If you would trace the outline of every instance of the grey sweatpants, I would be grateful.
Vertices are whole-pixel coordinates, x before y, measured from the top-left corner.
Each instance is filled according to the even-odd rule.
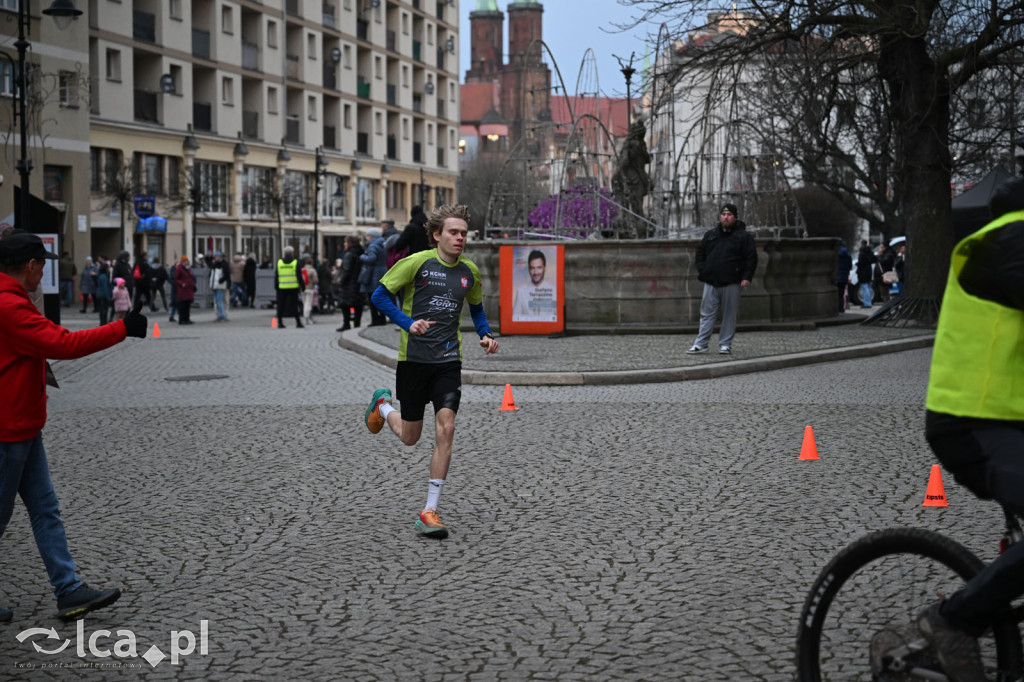
[[[719,335],[719,347],[731,346],[735,332],[741,288],[739,282],[725,286],[717,287],[705,283],[700,310],[700,323],[698,335],[694,343],[698,347],[704,348],[708,346],[719,311],[721,310],[722,320]]]

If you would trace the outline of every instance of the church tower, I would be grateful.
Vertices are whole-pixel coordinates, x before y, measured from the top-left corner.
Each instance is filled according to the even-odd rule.
[[[470,66],[465,75],[465,83],[489,82],[495,78],[503,66],[503,32],[504,14],[498,9],[496,0],[477,0],[476,9],[470,13],[471,35],[471,59]]]

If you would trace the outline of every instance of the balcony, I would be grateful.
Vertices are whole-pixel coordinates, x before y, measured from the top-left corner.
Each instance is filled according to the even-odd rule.
[[[357,96],[363,98],[370,98],[370,82],[363,77],[359,76],[357,84]]]
[[[368,40],[369,21],[364,19],[357,19],[357,26],[356,24],[357,32],[357,38],[364,41]]]
[[[422,113],[422,95],[419,93],[413,93],[412,102],[412,107],[415,112]]]
[[[193,126],[195,130],[210,132],[212,131],[212,104],[197,101],[193,103]]]
[[[244,137],[250,139],[259,139],[259,111],[243,111],[242,126],[242,132]]]
[[[386,48],[388,51],[395,52],[396,50],[396,32],[393,30],[388,30],[386,33]]]
[[[242,46],[242,68],[259,72],[259,44],[243,41]]]
[[[416,163],[423,163],[422,154],[422,142],[413,142],[413,161]]]
[[[323,69],[323,87],[326,89],[337,90],[337,68],[332,64],[324,64]]]
[[[210,45],[210,31],[192,28],[192,55],[198,58],[209,60],[211,56]]]
[[[369,155],[369,134],[365,132],[357,132],[357,146],[356,150],[357,154],[365,155]]]
[[[137,40],[149,43],[155,44],[156,40],[156,28],[155,15],[151,13],[135,10],[133,13],[133,37]]]
[[[157,112],[157,93],[138,89],[134,89],[134,121],[159,123]]]
[[[299,55],[289,54],[286,56],[287,68],[286,66],[287,73],[287,77],[292,80],[299,80],[300,64],[300,59]]]
[[[286,142],[293,144],[300,144],[300,121],[298,116],[288,116],[286,119],[286,125],[285,138]]]
[[[421,49],[422,45],[420,41],[413,41],[413,59],[416,61],[421,61]]]
[[[323,26],[334,29],[336,25],[335,8],[331,5],[324,3],[323,6]]]
[[[323,147],[336,150],[338,149],[337,136],[337,130],[335,126],[324,126],[323,131]]]
[[[387,104],[390,105],[395,106],[397,102],[396,86],[393,84],[387,84]]]

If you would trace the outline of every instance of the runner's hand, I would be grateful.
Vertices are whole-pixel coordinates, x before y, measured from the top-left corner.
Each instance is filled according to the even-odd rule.
[[[480,346],[485,350],[485,354],[493,354],[499,351],[499,344],[494,338],[487,336],[480,339]]]
[[[424,319],[420,319],[413,322],[409,330],[413,335],[423,335],[428,331],[430,327],[436,324],[436,321],[429,321]]]

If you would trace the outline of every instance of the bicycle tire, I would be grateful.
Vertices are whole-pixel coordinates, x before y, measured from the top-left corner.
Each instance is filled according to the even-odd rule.
[[[907,624],[928,604],[952,593],[984,567],[983,562],[962,545],[933,531],[911,528],[880,530],[856,540],[837,554],[817,577],[802,608],[796,647],[797,679],[801,682],[822,682],[828,680],[873,679],[870,662],[870,642],[875,633],[887,625],[896,626]],[[1015,680],[1021,677],[1023,655],[1019,629],[1015,621],[1008,619],[994,624],[991,637],[981,638],[984,659],[990,679]],[[864,604],[857,592],[862,589],[874,603]],[[919,679],[887,674],[884,680]],[[886,581],[884,590],[876,583],[880,580]],[[844,587],[851,597],[841,597]]]

